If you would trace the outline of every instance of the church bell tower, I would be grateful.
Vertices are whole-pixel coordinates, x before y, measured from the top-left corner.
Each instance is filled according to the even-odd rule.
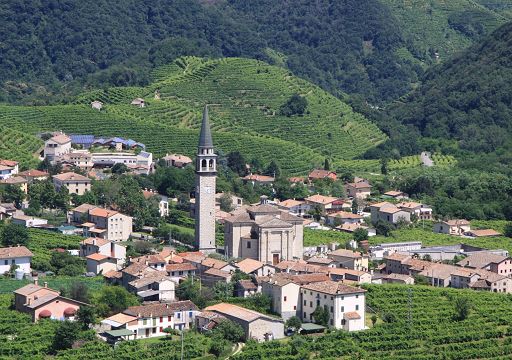
[[[216,251],[215,238],[215,204],[216,182],[216,165],[217,157],[214,153],[213,143],[212,139],[207,106],[205,106],[203,113],[202,122],[196,159],[195,219],[195,243],[198,250],[207,253],[211,253]]]

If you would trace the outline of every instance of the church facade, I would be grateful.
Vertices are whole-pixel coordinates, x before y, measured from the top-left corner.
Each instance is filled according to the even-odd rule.
[[[199,251],[206,253],[211,253],[216,251],[215,238],[215,203],[217,163],[217,156],[214,152],[213,142],[210,128],[207,105],[204,107],[203,115],[196,162],[195,217],[195,244]]]
[[[280,210],[276,207],[268,204],[260,204],[249,208],[225,220],[225,234],[224,234],[226,254],[230,257],[241,258],[249,258],[257,260],[267,264],[276,264],[284,260],[302,259],[303,255],[303,219]]]

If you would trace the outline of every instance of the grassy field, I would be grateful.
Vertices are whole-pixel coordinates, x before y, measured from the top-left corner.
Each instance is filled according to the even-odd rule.
[[[393,320],[389,322],[377,322],[376,326],[366,331],[349,333],[341,331],[335,331],[323,336],[305,337],[290,340],[248,344],[234,359],[239,360],[267,359],[278,360],[318,359],[329,360],[375,359],[382,360],[431,360],[446,359],[459,360],[482,359],[510,359],[512,355],[512,315],[509,310],[512,301],[508,295],[466,290],[443,289],[420,286],[380,285],[371,285],[367,287],[367,303],[381,318],[385,315]],[[467,297],[473,309],[465,320],[456,320],[454,302],[457,297]]]
[[[338,231],[318,230],[314,230],[306,228],[304,230],[304,246],[313,246],[333,243],[338,242],[342,247],[348,240],[352,239],[352,235],[349,233]]]

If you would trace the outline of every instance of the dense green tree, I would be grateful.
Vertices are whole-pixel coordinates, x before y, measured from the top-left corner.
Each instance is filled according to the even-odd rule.
[[[0,228],[1,242],[4,247],[20,245],[27,246],[29,242],[29,234],[27,228],[21,225],[11,223],[2,227],[4,228]]]
[[[87,303],[90,301],[90,297],[89,288],[86,283],[85,283],[81,281],[76,281],[71,284],[71,285],[68,296],[73,299],[82,302]]]
[[[512,239],[512,223],[507,223],[504,228],[504,235],[508,237],[511,237]]]
[[[299,115],[303,115],[307,107],[308,103],[306,98],[301,96],[297,94],[293,94],[287,102],[281,106],[280,110],[280,114],[286,116]]]
[[[55,353],[60,350],[70,349],[75,341],[79,338],[80,332],[80,324],[76,322],[72,322],[67,320],[60,323],[55,333],[52,344],[52,349]]]
[[[364,240],[368,240],[368,231],[367,229],[359,228],[355,230],[353,234],[354,238],[355,241],[359,243],[359,242]]]
[[[302,325],[302,323],[298,316],[292,316],[285,322],[285,326],[288,328],[292,328],[295,331],[299,330]]]
[[[240,152],[236,151],[237,152],[232,152],[228,154],[227,159],[227,164],[229,168],[240,176],[244,176],[247,174],[246,161],[242,154]]]
[[[23,202],[26,196],[22,189],[17,185],[8,185],[0,187],[0,200],[5,203],[15,203],[16,208],[20,209]]]
[[[229,320],[223,320],[211,331],[210,335],[215,338],[219,338],[224,339],[233,343],[242,342],[245,337],[245,333],[243,329],[240,325],[233,322]]]
[[[118,286],[106,286],[101,288],[100,292],[98,294],[93,300],[94,305],[96,305],[97,313],[98,315],[103,317],[120,312],[124,310],[130,306],[134,306],[140,304],[136,296],[130,293],[122,287]]]
[[[328,326],[330,317],[329,310],[326,306],[317,306],[313,313],[312,314],[314,319],[317,324],[324,326]]]
[[[76,317],[77,315],[77,322],[80,324],[82,329],[85,330],[89,329],[90,325],[94,325],[96,323],[96,319],[95,312],[94,308],[90,306],[81,306],[77,312]]]
[[[469,298],[462,296],[458,296],[455,300],[454,302],[455,314],[454,318],[459,321],[465,320],[469,315],[471,311],[472,307],[472,303],[470,302]]]

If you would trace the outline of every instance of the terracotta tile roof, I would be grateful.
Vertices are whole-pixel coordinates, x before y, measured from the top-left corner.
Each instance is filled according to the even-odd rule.
[[[205,258],[201,263],[203,266],[211,268],[220,269],[228,265],[228,263],[224,261],[212,258]]]
[[[326,265],[333,263],[334,260],[328,258],[318,257],[312,257],[305,261],[307,261],[307,263],[314,264],[319,264]]]
[[[14,167],[19,164],[19,162],[12,160],[0,159],[0,165],[1,165],[9,167]]]
[[[138,317],[148,317],[173,316],[175,312],[182,311],[195,311],[199,310],[196,305],[189,300],[170,303],[161,303],[129,307],[123,311],[124,314],[133,316]]]
[[[231,277],[231,274],[228,272],[224,271],[214,268],[210,268],[203,273],[205,275],[216,277],[219,277],[227,279]]]
[[[302,260],[297,261],[285,260],[275,265],[276,268],[282,271],[288,271],[308,273],[313,273],[318,272],[319,265],[308,264],[308,263]]]
[[[289,199],[282,201],[277,205],[280,207],[289,208],[297,206],[304,204],[304,201],[301,201],[293,199]]]
[[[501,255],[495,254],[488,252],[479,252],[470,255],[457,263],[458,266],[476,268],[483,268],[493,263],[498,264],[510,258]]]
[[[71,142],[71,138],[66,135],[61,133],[61,134],[56,135],[51,138],[50,140],[62,145],[63,144],[67,144],[65,143]]]
[[[366,181],[359,181],[361,182],[353,183],[348,183],[347,185],[354,188],[358,189],[365,188],[371,188],[372,186]]]
[[[246,290],[257,290],[257,285],[255,284],[250,280],[239,280],[237,283],[239,286]]]
[[[336,256],[340,256],[345,257],[358,259],[356,258],[362,258],[362,254],[359,252],[355,252],[352,250],[342,249],[338,249],[327,255],[329,256],[331,255]]]
[[[43,289],[43,287],[32,283],[33,284],[28,284],[14,291],[14,293],[26,296]],[[48,288],[48,290],[52,291],[58,294],[59,293],[57,290],[51,289]]]
[[[254,223],[254,219],[253,221],[250,216],[247,212],[243,212],[245,213],[237,214],[238,215],[233,214],[232,213],[230,217],[225,218],[225,221],[231,223],[235,224],[236,223]]]
[[[166,270],[167,272],[178,271],[194,271],[198,269],[192,264],[190,263],[177,263],[175,264],[170,264],[166,265]]]
[[[355,312],[350,312],[344,313],[344,318],[350,320],[354,320],[361,319],[361,318],[360,314],[354,311]]]
[[[185,252],[179,253],[177,254],[185,260],[190,262],[199,263],[206,258],[206,255],[203,253],[199,251],[195,251],[197,252]]]
[[[65,172],[67,173],[63,173],[56,175],[52,177],[61,181],[73,181],[88,182],[92,181],[87,177],[73,172]]]
[[[411,258],[411,256],[407,254],[404,254],[396,252],[383,257],[386,259],[398,261],[403,261],[409,258]]]
[[[484,279],[480,279],[470,284],[469,285],[470,288],[486,289],[490,289],[491,287],[491,283],[488,281]]]
[[[342,211],[340,211],[335,213],[329,214],[329,217],[338,217],[342,219],[354,219],[358,220],[363,219],[363,216],[362,216],[358,214],[354,214],[350,212]]]
[[[106,240],[108,239],[96,238],[87,238],[81,242],[81,244],[86,245],[94,245],[99,247],[110,243],[112,241]]]
[[[397,203],[397,207],[402,208],[415,209],[413,208],[421,207],[422,205],[421,203],[413,202],[402,202],[398,204]]]
[[[362,271],[350,269],[340,268],[333,268],[325,266],[324,266],[320,268],[319,267],[318,271],[329,275],[341,275],[343,276],[347,274],[352,275],[358,277],[360,277],[364,275],[369,273]]]
[[[393,204],[388,202],[380,202],[376,203],[370,204],[371,207],[380,208],[384,206],[386,206],[397,207]]]
[[[124,273],[126,273],[134,276],[138,276],[139,273],[144,273],[153,271],[157,271],[156,270],[151,268],[144,263],[132,263],[120,271]]]
[[[292,275],[288,278],[293,282],[300,285],[310,284],[311,283],[328,281],[329,279],[328,275],[324,273],[308,273],[310,274],[306,274]]]
[[[345,223],[335,228],[338,230],[349,232],[353,232],[358,229],[360,228],[364,229],[368,229],[368,227],[363,225],[360,223]]]
[[[294,183],[300,183],[305,181],[306,180],[302,177],[291,177],[287,180],[289,180],[289,182]]]
[[[276,214],[280,212],[280,211],[277,206],[272,205],[268,204],[261,204],[253,206],[252,206],[248,208],[248,212],[259,214],[264,214],[268,213],[269,214]]]
[[[23,257],[31,257],[34,255],[33,254],[29,249],[24,246],[15,246],[17,247],[12,247],[0,248],[0,259],[7,259]]]
[[[86,256],[86,258],[92,260],[97,261],[101,261],[109,258],[108,256],[97,253],[96,253]]]
[[[309,175],[307,176],[311,179],[323,179],[327,177],[332,174],[334,174],[335,177],[336,175],[336,173],[332,171],[321,169],[316,169],[312,171],[311,171]]]
[[[102,208],[96,207],[98,208],[96,208],[89,210],[89,215],[94,216],[107,218],[112,216],[118,214],[118,212],[113,210],[109,210]]]
[[[397,196],[404,195],[404,193],[400,191],[390,190],[392,191],[388,191],[383,194],[385,195],[393,197]]]
[[[253,259],[247,258],[246,258],[235,264],[235,266],[239,268],[242,272],[249,274],[258,270],[259,269],[265,265],[261,262]]]
[[[171,280],[167,275],[167,271],[154,271],[156,272],[149,273],[145,276],[141,278],[133,280],[134,281],[129,282],[129,285],[134,286],[132,287],[138,288],[151,284],[155,283],[159,283],[165,280]]]
[[[85,203],[84,203],[72,209],[72,211],[77,212],[85,213],[89,211],[98,207],[98,206]]]
[[[305,200],[309,202],[321,204],[329,204],[337,200],[337,198],[336,197],[326,196],[318,194],[307,197]]]
[[[403,274],[391,273],[393,274],[389,274],[383,277],[385,279],[390,279],[406,281],[412,279],[412,276],[404,274]]]
[[[391,207],[386,207],[382,208],[382,206],[379,211],[383,213],[387,213],[392,214],[402,211],[400,208],[396,207],[392,206],[394,207],[389,206]]]
[[[228,317],[233,317],[241,320],[247,322],[251,322],[260,318],[276,321],[282,322],[282,320],[270,317],[270,316],[251,310],[236,305],[225,303],[222,303],[211,306],[204,309],[206,311],[215,312],[219,313]]]
[[[275,180],[274,177],[264,175],[252,174],[250,175],[248,175],[242,178],[242,180],[250,181],[263,182],[272,182]]]
[[[168,161],[172,161],[173,160],[177,162],[184,163],[192,163],[192,161],[190,157],[184,155],[178,154],[170,154],[172,155],[167,155],[161,159],[163,159]]]
[[[495,236],[499,236],[502,234],[492,229],[477,229],[475,230],[470,230],[468,233],[472,236],[478,237]]]
[[[163,257],[158,254],[152,254],[148,255],[144,255],[136,258],[132,258],[131,261],[133,263],[147,263],[148,265],[152,265],[157,264],[166,263],[165,259]]]
[[[13,176],[6,179],[0,181],[0,183],[7,184],[22,184],[27,183],[27,181],[24,177],[18,176]]]
[[[103,274],[104,279],[105,278],[108,278],[113,279],[111,278],[121,279],[122,277],[122,272],[113,270],[111,270]]]
[[[120,324],[124,324],[137,320],[137,317],[121,313],[119,313],[103,320],[104,321],[112,321]]]
[[[464,219],[451,219],[453,220],[444,221],[442,222],[450,226],[457,226],[466,225],[470,225],[470,222]]]
[[[366,292],[366,290],[343,284],[343,283],[331,281],[326,281],[322,282],[317,282],[302,286],[305,289],[319,292],[333,295],[348,294],[362,293]]]

